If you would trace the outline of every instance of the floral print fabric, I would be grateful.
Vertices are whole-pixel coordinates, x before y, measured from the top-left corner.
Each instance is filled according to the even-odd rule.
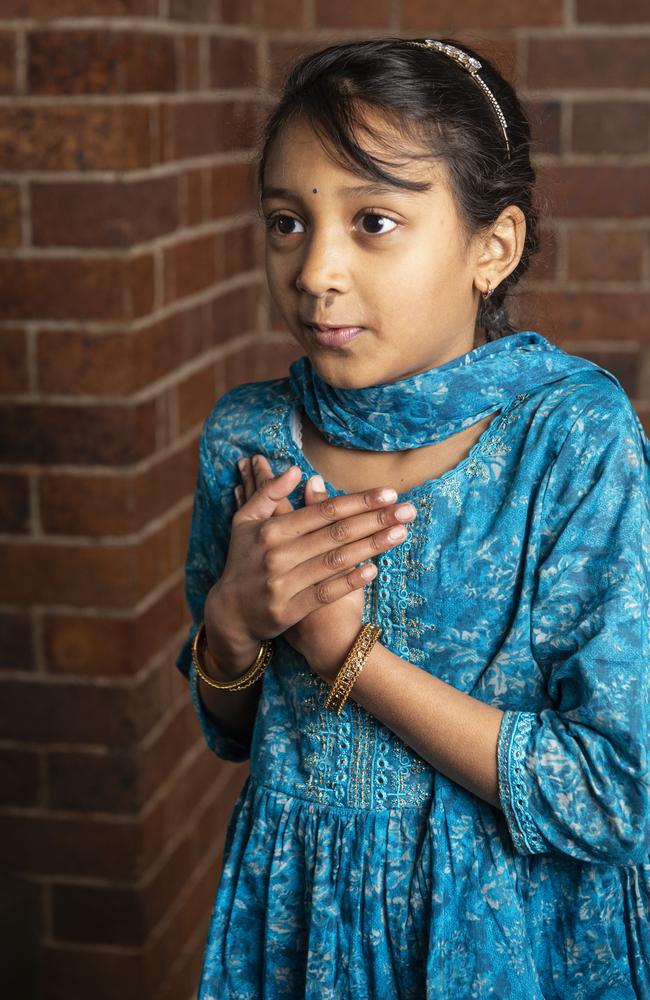
[[[366,588],[364,620],[376,620],[384,630],[381,641],[396,653],[467,693],[504,710],[497,751],[500,810],[439,773],[350,697],[340,718],[323,707],[328,687],[281,636],[265,676],[251,742],[244,745],[221,731],[200,700],[189,649],[207,592],[224,570],[240,457],[263,452],[277,473],[297,463],[306,475],[289,499],[301,506],[305,478],[315,472],[300,449],[300,409],[285,378],[241,385],[220,397],[204,424],[186,572],[187,597],[194,623],[178,655],[209,747],[226,761],[250,760],[250,771],[228,823],[224,860],[207,938],[198,1000],[483,1000],[627,1000],[650,997],[650,778],[648,772],[650,645],[650,444],[629,399],[614,377],[595,367],[516,394],[497,414],[466,457],[454,469],[401,495],[419,509],[407,543],[377,557],[379,574]],[[344,492],[327,483],[330,496]]]

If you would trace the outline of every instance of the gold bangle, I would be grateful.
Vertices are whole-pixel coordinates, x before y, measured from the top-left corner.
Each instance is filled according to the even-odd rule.
[[[252,685],[262,676],[272,657],[274,650],[272,640],[262,640],[260,649],[254,662],[244,674],[230,681],[216,681],[207,674],[200,660],[200,644],[208,645],[205,635],[205,624],[202,620],[192,642],[192,658],[197,674],[208,685],[219,690],[236,691],[242,690]]]
[[[360,673],[372,649],[382,633],[383,629],[369,621],[362,627],[338,672],[326,699],[325,706],[340,715],[354,684]]]

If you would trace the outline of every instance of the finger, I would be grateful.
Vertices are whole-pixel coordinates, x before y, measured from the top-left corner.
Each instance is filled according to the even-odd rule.
[[[358,557],[357,562],[381,551],[386,551],[386,531],[392,527],[412,521],[418,516],[414,504],[400,503],[380,507],[372,511],[333,521],[316,531],[289,538],[280,531],[277,538],[268,537],[269,544],[277,550],[275,558],[276,572],[281,573],[300,572],[301,566],[318,557],[329,559],[330,573],[323,573],[321,578],[331,575],[336,567],[337,551],[355,543],[363,543],[350,551],[356,554],[363,550],[365,554]],[[295,517],[314,506],[294,511]],[[274,519],[274,526],[282,523],[282,517]],[[295,590],[301,589],[305,584],[297,583]],[[315,501],[315,507],[323,501]],[[396,544],[400,539],[391,541]],[[343,566],[350,566],[346,561]],[[343,499],[337,496],[335,500]]]
[[[260,488],[256,489],[235,515],[241,520],[265,520],[272,517],[279,503],[289,495],[296,487],[300,481],[302,473],[298,466],[292,465],[280,475],[266,480]],[[246,475],[245,469],[241,469],[242,475]],[[286,517],[290,515],[284,514],[279,516]]]
[[[304,539],[310,532],[316,532],[323,527],[330,528],[335,522],[370,512],[382,510],[395,503],[397,496],[395,489],[380,488],[356,493],[344,493],[333,497],[329,497],[309,505],[278,515],[274,520],[274,529],[278,535],[277,545],[293,539]]]
[[[274,474],[270,463],[266,457],[257,453],[253,458],[252,465],[252,473],[256,489],[260,489],[267,480],[273,478]],[[277,516],[283,513],[292,512],[294,509],[291,503],[287,498],[278,503],[273,516]]]
[[[234,488],[235,500],[237,509],[241,508],[241,507],[245,501],[244,496],[244,491],[243,486],[240,484]]]
[[[380,553],[402,544],[408,536],[408,525],[393,524],[391,527],[346,545],[331,548],[315,557],[301,562],[283,574],[281,562],[276,571],[277,575],[283,575],[290,593],[298,594],[309,586],[316,588],[320,585],[332,582],[333,577],[351,573],[359,564],[375,557]]]
[[[292,602],[292,615],[297,620],[301,620],[308,614],[326,605],[331,604],[355,590],[361,589],[375,577],[378,571],[377,567],[374,563],[370,562],[364,564],[336,577],[332,577],[317,584],[308,587],[296,594]]]
[[[254,478],[249,458],[244,457],[237,462],[237,464],[243,484],[244,502],[248,502],[256,491],[257,487]]]
[[[328,496],[323,479],[319,474],[311,477],[307,480],[304,493],[305,501],[306,506],[311,505],[324,499]]]

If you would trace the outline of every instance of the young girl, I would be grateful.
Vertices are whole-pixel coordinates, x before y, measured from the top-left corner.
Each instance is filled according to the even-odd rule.
[[[283,377],[240,385],[219,398],[204,425],[187,568],[187,598],[195,621],[179,655],[208,744],[224,760],[250,760],[250,771],[228,824],[223,868],[213,909],[199,994],[201,1000],[507,1000],[627,1000],[650,996],[650,781],[648,769],[650,646],[650,443],[627,395],[612,373],[508,322],[503,299],[528,266],[538,242],[528,124],[517,95],[489,62],[453,41],[387,39],[331,46],[297,64],[267,125],[259,169],[268,281],[273,300],[304,353]]]

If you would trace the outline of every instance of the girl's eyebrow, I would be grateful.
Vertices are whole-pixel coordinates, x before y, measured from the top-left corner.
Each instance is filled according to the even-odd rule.
[[[350,198],[372,195],[387,195],[406,194],[410,195],[420,193],[415,191],[380,182],[373,182],[355,186],[340,187],[334,191],[337,195]],[[261,200],[264,201],[269,199],[276,198],[301,202],[302,199],[300,195],[288,189],[274,186],[265,186],[262,191]]]

